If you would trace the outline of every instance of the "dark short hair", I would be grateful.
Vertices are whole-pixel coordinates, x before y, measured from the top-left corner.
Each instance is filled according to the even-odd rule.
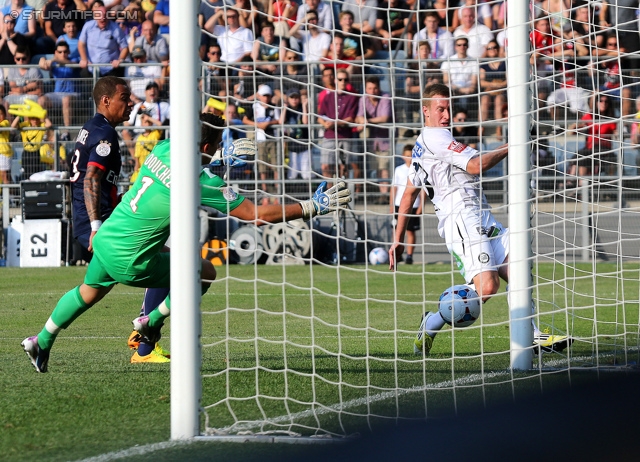
[[[102,96],[113,97],[117,90],[117,86],[121,85],[128,88],[127,82],[123,79],[119,77],[113,76],[106,76],[99,79],[94,87],[93,91],[93,95],[94,103],[99,107]]]
[[[61,40],[57,42],[55,46],[56,49],[61,46],[66,48],[69,49],[70,49],[69,45],[65,40]]]
[[[378,76],[374,75],[371,75],[366,78],[365,83],[373,83],[377,85],[379,88],[380,84],[380,80]]]
[[[341,20],[343,16],[351,16],[352,19],[354,19],[354,13],[348,10],[342,10],[339,14],[339,20]]]
[[[14,55],[18,53],[20,53],[30,57],[31,55],[30,49],[26,46],[25,45],[21,45],[16,48],[16,51]]]
[[[409,144],[405,144],[402,152],[408,151],[412,151],[414,147],[414,145]]]
[[[264,21],[262,21],[260,25],[260,30],[267,28],[271,28],[271,29],[275,30],[275,26],[273,22],[266,20]]]
[[[200,116],[201,125],[200,146],[200,150],[202,150],[206,144],[216,145],[212,147],[217,148],[216,144],[220,142],[222,131],[225,125],[224,120],[220,117],[211,113],[201,113]]]
[[[434,10],[430,10],[426,12],[425,16],[425,20],[429,17],[433,17],[439,21],[440,19],[438,12]]]
[[[420,40],[418,44],[418,49],[426,45],[431,52],[431,47],[429,42],[427,41],[429,40]]]

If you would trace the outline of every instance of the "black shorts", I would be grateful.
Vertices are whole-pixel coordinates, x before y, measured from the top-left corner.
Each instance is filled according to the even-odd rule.
[[[420,228],[420,218],[417,214],[417,209],[413,208],[408,222],[407,231],[418,231]],[[398,217],[398,213],[399,207],[395,205],[395,212],[394,217],[397,221]]]

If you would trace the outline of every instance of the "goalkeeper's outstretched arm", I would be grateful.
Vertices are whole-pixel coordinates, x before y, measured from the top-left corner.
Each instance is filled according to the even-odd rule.
[[[230,213],[233,217],[260,225],[297,219],[301,218],[308,219],[331,212],[351,202],[351,194],[344,181],[340,181],[327,190],[327,182],[323,181],[319,186],[312,197],[308,200],[293,204],[283,206],[277,205],[263,205],[259,206],[246,199]],[[255,156],[256,152],[255,145],[250,139],[237,139],[220,150],[220,143],[225,120],[211,114],[205,113],[200,115],[201,123],[201,129],[200,150],[202,155],[202,162],[216,166],[241,167],[245,165],[247,161]]]
[[[326,182],[321,183],[311,199],[293,204],[283,206],[279,205],[257,205],[246,198],[240,205],[230,212],[231,216],[247,222],[252,222],[258,225],[263,225],[269,223],[274,223],[302,218],[306,220],[318,215],[323,215],[335,210],[340,207],[344,206],[351,201],[351,194],[344,181],[339,181],[337,184],[326,190]]]

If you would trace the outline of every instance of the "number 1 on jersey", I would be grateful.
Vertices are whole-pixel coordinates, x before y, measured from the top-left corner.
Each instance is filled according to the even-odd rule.
[[[135,197],[130,201],[130,205],[133,212],[137,212],[137,203],[140,199],[143,194],[155,181],[151,178],[146,176],[141,179],[142,185]]]

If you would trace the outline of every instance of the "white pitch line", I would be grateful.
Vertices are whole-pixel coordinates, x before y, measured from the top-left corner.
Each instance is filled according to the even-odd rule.
[[[149,444],[140,446],[136,446],[126,449],[80,460],[79,462],[107,462],[130,457],[145,455],[160,450],[170,449],[178,446],[182,446],[191,444],[196,440],[176,440],[174,441],[169,441]]]
[[[345,411],[351,408],[386,400],[409,394],[422,392],[432,389],[440,389],[449,387],[466,385],[482,379],[491,379],[511,375],[509,369],[485,374],[472,374],[458,379],[443,381],[435,384],[379,393],[368,397],[353,399],[341,404],[320,407],[314,410],[308,410],[289,415],[283,415],[272,419],[268,419],[266,423],[272,423],[276,424],[333,412]],[[170,449],[179,446],[185,446],[206,439],[206,435],[197,439],[161,442],[138,446],[81,460],[77,462],[108,462],[134,456],[145,455],[160,450]],[[264,425],[264,421],[253,421],[209,431],[215,435],[224,435],[231,432],[249,431]],[[547,367],[566,367],[567,360],[563,358],[544,362]],[[571,361],[577,361],[593,359],[591,356],[573,357]],[[620,368],[621,372],[629,369]],[[606,369],[611,372],[616,369]]]
[[[366,397],[354,399],[341,404],[339,403],[329,406],[323,406],[316,409],[302,411],[294,414],[276,417],[265,422],[261,421],[245,422],[241,424],[229,426],[219,429],[211,429],[210,432],[214,435],[218,434],[223,435],[232,432],[250,431],[251,429],[260,427],[267,423],[272,423],[276,424],[284,422],[289,422],[317,415],[321,415],[333,412],[345,411],[351,408],[386,400],[414,393],[423,392],[432,389],[440,389],[466,385],[470,384],[476,381],[492,379],[511,375],[511,371],[505,370],[481,374],[473,374],[457,379],[444,381],[437,383],[424,386],[417,386],[405,389],[384,392]],[[544,368],[552,368],[567,367],[567,359],[563,358],[559,359],[549,360],[544,362]],[[575,362],[593,360],[591,356],[572,357],[570,362]],[[602,358],[606,357],[608,355],[603,355]],[[531,369],[534,372],[538,369]]]
[[[265,422],[255,421],[230,426],[219,429],[210,429],[213,435],[219,434],[223,435],[232,432],[250,431],[252,429],[270,423],[279,424],[277,423],[288,422],[309,417],[348,410],[355,407],[386,400],[414,393],[422,392],[432,389],[439,389],[464,385],[477,381],[483,378],[490,379],[502,376],[510,375],[510,371],[501,371],[484,374],[473,374],[459,379],[449,380],[434,384],[425,386],[417,386],[405,389],[384,392],[366,397],[353,399],[341,404],[336,404],[303,411],[289,415],[285,415],[269,419]]]

